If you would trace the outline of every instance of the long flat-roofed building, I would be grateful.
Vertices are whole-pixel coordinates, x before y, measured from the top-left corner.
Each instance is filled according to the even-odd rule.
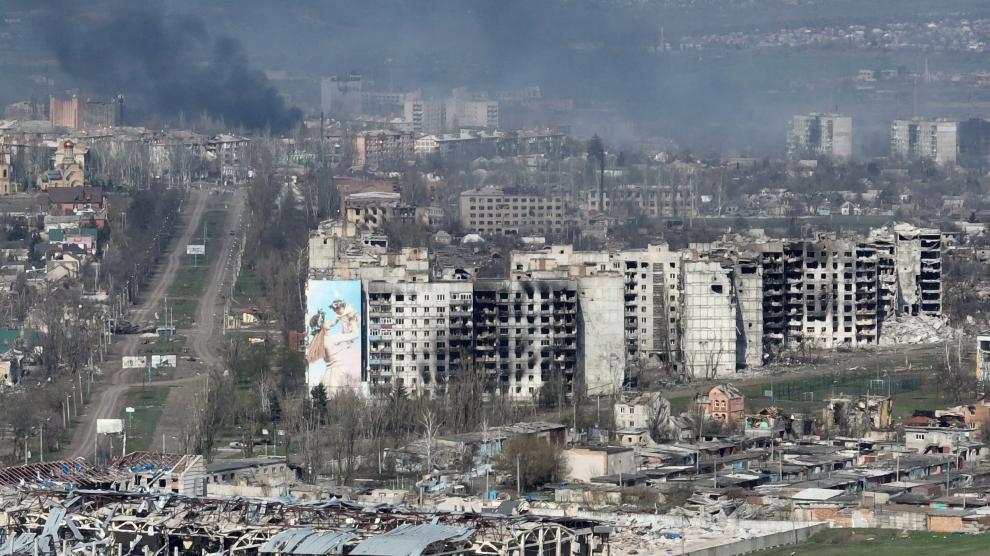
[[[559,196],[546,196],[521,192],[510,192],[499,187],[487,186],[462,192],[459,198],[460,222],[465,231],[496,235],[559,234],[563,232],[564,220],[564,199]]]

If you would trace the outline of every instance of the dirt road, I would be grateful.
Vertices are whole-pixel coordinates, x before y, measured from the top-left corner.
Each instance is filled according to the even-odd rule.
[[[93,455],[97,419],[120,417],[120,405],[122,396],[132,387],[141,385],[141,369],[121,369],[121,356],[136,353],[139,345],[139,335],[127,335],[116,341],[103,368],[104,377],[85,413],[79,416],[81,422],[77,424],[67,454],[72,457]],[[151,287],[130,314],[129,321],[144,326],[161,306],[163,298],[169,290],[182,261],[182,257],[206,210],[208,195],[200,191],[190,190],[179,219],[184,227],[181,236],[173,239],[170,245],[171,251],[165,263],[152,279]],[[184,379],[169,382],[180,382]]]

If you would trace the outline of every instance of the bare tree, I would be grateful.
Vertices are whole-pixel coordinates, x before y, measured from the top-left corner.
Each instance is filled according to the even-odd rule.
[[[331,452],[334,457],[335,469],[339,484],[346,484],[351,480],[359,462],[358,445],[365,419],[365,403],[355,392],[345,389],[334,394],[329,403],[330,413],[329,437]]]
[[[223,429],[232,420],[234,403],[233,395],[235,391],[234,386],[229,377],[216,370],[212,370],[205,378],[201,389],[194,394],[191,410],[187,414],[187,422],[183,428],[183,436],[187,439],[185,443],[208,461],[212,461],[217,437]]]
[[[427,472],[432,472],[433,466],[433,447],[441,426],[441,421],[438,415],[431,409],[426,409],[421,413],[419,421],[424,436],[426,440],[427,460]]]
[[[674,439],[670,425],[671,411],[669,400],[661,396],[659,392],[655,392],[650,395],[647,406],[648,416],[647,420],[650,437],[655,442],[664,442]]]

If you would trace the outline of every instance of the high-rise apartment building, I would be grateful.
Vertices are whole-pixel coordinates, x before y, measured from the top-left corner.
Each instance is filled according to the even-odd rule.
[[[497,129],[499,125],[499,102],[488,100],[461,100],[455,99],[448,103],[447,116],[448,126],[453,132],[462,128],[472,128]]]
[[[681,266],[681,294],[680,343],[684,374],[690,378],[709,379],[730,376],[737,371],[737,326],[736,304],[731,269],[716,261],[685,260]]]
[[[392,282],[375,280],[366,282],[367,302],[367,370],[371,390],[389,390],[397,384],[418,395],[428,394],[439,388],[443,389],[452,376],[457,376],[466,358],[472,357],[473,331],[473,286],[468,282]]]
[[[758,244],[763,286],[763,318],[765,351],[769,353],[802,345],[821,348],[852,347],[875,344],[879,341],[885,320],[897,315],[941,315],[941,232],[933,229],[920,229],[903,224],[861,240],[824,237],[809,241],[772,241]]]
[[[577,325],[577,286],[573,280],[494,279],[476,281],[474,285],[475,363],[483,369],[486,376],[494,377],[497,390],[512,397],[527,397],[538,395],[545,383],[560,394],[571,393],[577,369],[578,332]]]
[[[377,130],[362,131],[355,134],[353,138],[354,153],[353,166],[359,167],[378,168],[393,166],[415,158],[415,141],[414,134],[410,132],[382,129]]]
[[[680,360],[678,336],[680,308],[679,299],[681,253],[669,250],[665,243],[641,249],[624,250],[615,252],[593,251],[586,252],[576,251],[569,245],[554,245],[540,251],[513,252],[509,270],[514,273],[524,272],[534,275],[542,271],[562,271],[579,282],[579,289],[585,277],[609,274],[621,277],[622,348],[626,360],[644,359],[676,368]]]
[[[427,100],[415,98],[405,100],[403,105],[404,119],[406,123],[411,125],[412,130],[417,133],[430,134],[441,134],[447,130],[447,104],[442,100]]]
[[[891,154],[907,159],[927,159],[940,164],[954,164],[957,158],[958,148],[958,123],[954,121],[942,120],[929,120],[917,118],[908,120],[893,120],[891,127]]]
[[[898,315],[939,315],[941,311],[941,232],[902,224],[857,237],[828,232],[803,240],[748,239],[737,236],[673,251],[665,245],[651,245],[644,249],[576,251],[568,244],[512,253],[507,277],[497,279],[441,278],[427,250],[413,247],[390,253],[372,230],[340,237],[350,227],[345,220],[310,237],[310,279],[361,282],[364,299],[362,310],[362,378],[369,392],[383,392],[400,385],[416,395],[430,395],[459,380],[483,381],[486,390],[519,399],[550,395],[565,396],[578,389],[587,394],[613,393],[623,387],[633,364],[660,366],[692,378],[722,378],[746,368],[755,368],[784,350],[806,347],[824,349],[878,344],[887,321]]]
[[[812,156],[826,156],[838,159],[849,159],[852,155],[852,118],[834,113],[811,113],[802,115],[795,115],[791,120],[787,143],[789,155],[793,157]]]

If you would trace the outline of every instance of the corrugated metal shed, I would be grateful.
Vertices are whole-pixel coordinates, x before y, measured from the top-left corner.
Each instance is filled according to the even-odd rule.
[[[824,501],[844,494],[844,490],[816,488],[806,488],[794,494],[792,498],[796,500],[805,500]]]
[[[309,527],[287,529],[277,534],[258,549],[260,554],[274,554],[313,555],[317,556],[331,554],[342,554],[344,545],[356,536],[350,531],[317,530]]]
[[[422,524],[416,525],[406,524],[383,534],[367,539],[356,547],[350,554],[354,556],[419,556],[432,544],[438,542],[456,542],[469,540],[474,529],[469,528],[430,524]]]

